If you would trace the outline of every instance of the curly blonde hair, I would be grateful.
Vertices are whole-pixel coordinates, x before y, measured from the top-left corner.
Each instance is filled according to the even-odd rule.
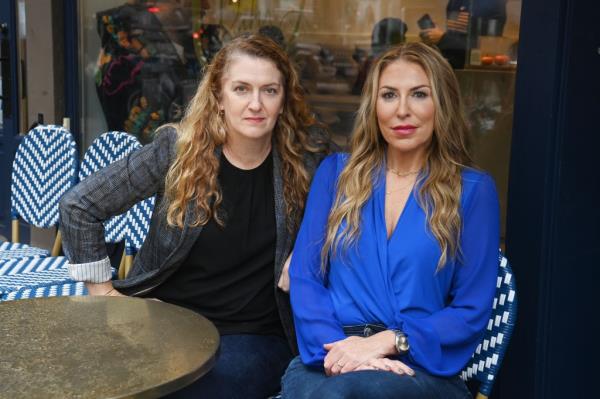
[[[228,43],[216,54],[211,63],[206,69],[203,78],[180,123],[175,126],[178,133],[176,148],[176,157],[166,176],[165,193],[168,201],[167,218],[169,225],[182,228],[185,222],[186,208],[190,202],[196,204],[194,216],[188,225],[195,226],[205,225],[212,217],[220,225],[225,224],[217,211],[223,199],[217,181],[219,162],[215,151],[226,143],[227,136],[222,119],[219,115],[219,101],[221,94],[223,77],[233,57],[241,54],[272,61],[282,75],[285,96],[282,113],[279,117],[273,132],[273,144],[280,156],[285,207],[287,214],[288,229],[293,230],[298,224],[303,211],[304,203],[309,186],[309,175],[304,165],[303,158],[306,151],[317,152],[316,148],[310,144],[307,128],[315,123],[314,119],[306,106],[298,75],[285,52],[271,39],[258,35],[246,35],[234,39]]]
[[[462,189],[461,172],[464,167],[473,165],[468,150],[469,129],[464,115],[458,82],[451,67],[438,51],[422,43],[406,43],[387,51],[376,61],[369,74],[362,96],[351,141],[349,160],[339,176],[335,200],[328,218],[327,233],[321,255],[323,272],[325,272],[329,254],[338,255],[340,245],[344,251],[355,241],[360,233],[360,210],[372,194],[374,176],[384,165],[387,145],[378,127],[376,107],[380,75],[389,64],[401,60],[419,65],[425,72],[431,84],[435,111],[433,136],[426,153],[426,162],[416,184],[419,189],[416,200],[425,212],[428,226],[440,246],[441,252],[437,267],[441,269],[450,258],[455,258],[460,251],[459,238],[461,230],[460,201]],[[340,227],[345,224],[343,230],[338,233]]]

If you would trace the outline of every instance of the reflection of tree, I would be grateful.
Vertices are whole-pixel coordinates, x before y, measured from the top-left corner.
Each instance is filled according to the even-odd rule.
[[[101,41],[101,47],[96,78],[96,88],[107,122],[108,130],[125,130],[137,136],[144,142],[150,141],[156,127],[168,121],[175,120],[179,114],[175,105],[184,105],[196,86],[199,73],[199,64],[194,54],[191,31],[191,17],[189,9],[176,0],[164,0],[152,2],[134,2],[97,13],[97,28]]]

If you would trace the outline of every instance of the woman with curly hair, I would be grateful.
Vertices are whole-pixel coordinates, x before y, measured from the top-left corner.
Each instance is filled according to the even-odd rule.
[[[362,95],[349,154],[335,154],[323,160],[313,180],[290,268],[290,291],[300,353],[291,363],[282,381],[284,398],[463,398],[471,396],[458,374],[470,358],[481,338],[491,311],[498,267],[499,209],[495,186],[490,176],[473,168],[467,149],[468,128],[464,118],[457,80],[449,64],[436,50],[421,43],[408,43],[390,50],[376,61]]]
[[[61,202],[61,227],[72,278],[86,282],[90,295],[124,295],[150,297],[189,308],[205,316],[215,324],[221,335],[220,354],[214,369],[196,382],[172,397],[238,398],[263,398],[278,390],[280,378],[295,350],[295,338],[288,294],[277,288],[288,255],[303,212],[303,206],[313,172],[327,149],[327,142],[308,132],[314,122],[305,105],[298,77],[284,51],[267,37],[249,35],[232,40],[219,51],[208,68],[181,122],[161,128],[153,142],[85,180],[67,194]],[[123,212],[139,201],[156,194],[156,203],[148,235],[126,280],[111,281],[110,264],[105,251],[102,221]]]

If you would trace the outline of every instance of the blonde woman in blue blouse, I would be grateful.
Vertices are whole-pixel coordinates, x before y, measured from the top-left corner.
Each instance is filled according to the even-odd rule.
[[[300,353],[291,363],[283,379],[283,396],[290,398],[464,398],[471,396],[458,375],[479,343],[491,311],[498,264],[499,228],[499,207],[494,183],[490,176],[473,168],[467,149],[468,126],[464,118],[457,80],[449,64],[436,50],[421,43],[409,43],[393,49],[381,56],[373,67],[362,96],[349,154],[334,154],[323,161],[313,180],[302,225],[298,235],[290,268],[291,298]]]

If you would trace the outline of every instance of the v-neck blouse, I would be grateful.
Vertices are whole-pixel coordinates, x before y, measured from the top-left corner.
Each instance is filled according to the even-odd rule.
[[[427,226],[425,213],[412,192],[392,234],[388,240],[385,221],[385,168],[374,177],[372,194],[361,210],[360,234],[355,244],[340,256],[330,257],[326,277],[320,271],[320,255],[326,232],[327,218],[334,199],[337,180],[348,158],[348,154],[334,154],[324,160],[315,175],[308,198],[304,218],[295,245],[290,269],[291,297],[301,358],[306,365],[322,366],[326,354],[322,344],[344,339],[343,326],[371,323],[382,324],[391,329],[401,329],[408,337],[411,348],[402,361],[435,375],[446,376],[456,375],[468,361],[480,340],[490,315],[498,267],[499,225],[499,206],[494,182],[488,174],[471,169],[465,169],[462,174],[461,216],[462,220],[461,253],[457,260],[448,261],[441,270],[436,272],[440,251],[439,244]]]

